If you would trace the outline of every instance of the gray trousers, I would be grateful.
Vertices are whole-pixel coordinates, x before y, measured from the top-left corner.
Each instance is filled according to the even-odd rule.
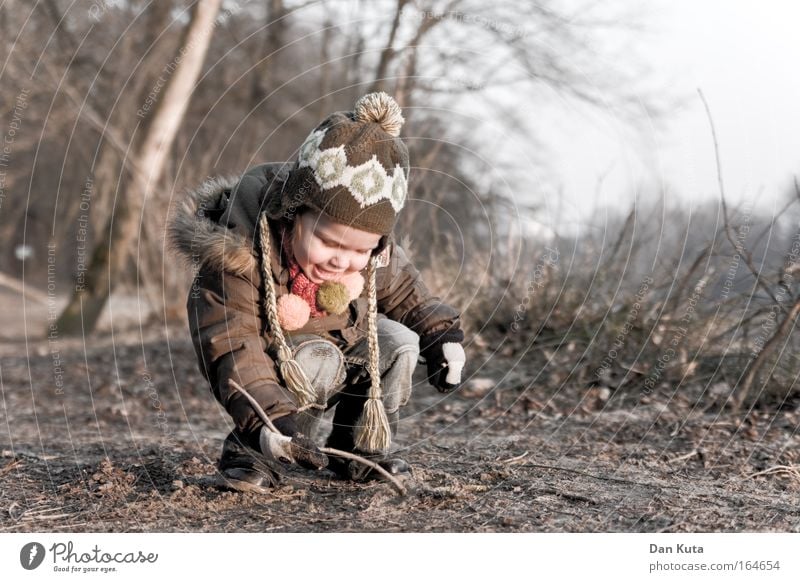
[[[365,367],[368,360],[368,342],[366,338],[353,345],[341,349],[334,342],[314,334],[300,334],[287,337],[297,363],[303,368],[317,395],[317,402],[324,407],[305,410],[299,414],[299,429],[321,447],[331,432],[334,419],[333,407],[353,406],[353,397],[345,393],[349,386],[360,386],[362,391],[366,390],[370,381]],[[412,378],[419,356],[419,335],[397,321],[381,317],[377,322],[380,372],[383,404],[392,425],[392,439],[396,436],[400,408],[408,402],[412,389]],[[340,409],[335,418],[349,424],[352,417]]]

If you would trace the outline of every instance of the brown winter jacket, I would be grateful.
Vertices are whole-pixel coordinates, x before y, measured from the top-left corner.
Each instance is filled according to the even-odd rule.
[[[272,419],[297,411],[295,398],[281,383],[272,354],[272,339],[264,312],[262,280],[255,235],[263,196],[269,184],[286,179],[285,164],[264,164],[253,168],[240,178],[212,178],[189,194],[177,210],[170,224],[170,235],[173,244],[198,271],[188,297],[189,327],[201,370],[210,383],[213,393],[233,417],[240,430],[250,432],[260,424],[248,403],[234,390],[230,389],[228,380],[233,379],[251,393]],[[405,325],[422,337],[459,328],[459,312],[430,294],[402,248],[390,238],[381,255],[383,260],[376,272],[378,312]],[[304,328],[286,334],[315,333],[334,341],[341,347],[354,344],[366,336],[367,290],[342,314],[310,319]],[[273,226],[271,267],[277,296],[288,293],[288,270],[281,255],[277,224]]]

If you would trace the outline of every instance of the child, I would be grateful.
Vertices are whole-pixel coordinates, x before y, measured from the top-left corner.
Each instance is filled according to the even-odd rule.
[[[391,439],[396,433],[400,407],[407,403],[419,354],[425,358],[430,383],[444,393],[458,388],[465,360],[458,312],[429,293],[416,270],[390,234],[407,197],[408,149],[397,136],[404,121],[397,103],[385,93],[371,93],[359,99],[353,112],[336,112],[319,124],[304,142],[292,169],[275,162],[254,167],[238,179],[215,178],[206,182],[185,201],[170,224],[172,243],[199,268],[188,298],[189,328],[200,366],[216,398],[233,418],[235,427],[225,440],[218,467],[228,486],[239,490],[264,492],[277,483],[279,463],[294,463],[310,469],[328,468],[344,479],[362,480],[374,476],[362,464],[323,454],[317,447],[324,442],[320,429],[323,412],[336,406],[327,446],[371,457],[393,475],[410,471],[407,462],[392,454]],[[281,435],[267,428],[236,384],[253,396]]]

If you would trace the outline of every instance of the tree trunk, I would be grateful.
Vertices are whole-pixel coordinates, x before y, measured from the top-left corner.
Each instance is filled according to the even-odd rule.
[[[95,247],[83,284],[78,286],[69,303],[58,319],[57,325],[60,333],[66,335],[86,334],[93,330],[130,255],[129,249],[135,244],[147,199],[158,184],[168,154],[186,110],[195,84],[200,73],[212,35],[215,20],[222,0],[198,0],[194,7],[191,20],[184,34],[178,54],[165,68],[165,74],[171,74],[165,83],[162,96],[158,102],[135,155],[136,167],[124,195],[119,200],[116,212],[112,210],[104,238]]]
[[[285,35],[287,27],[286,10],[283,0],[267,0],[267,8],[261,45],[258,52],[255,56],[257,60],[251,80],[251,92],[250,97],[254,107],[260,105],[269,93],[271,88],[268,82],[270,69],[278,58],[277,54],[285,45]]]

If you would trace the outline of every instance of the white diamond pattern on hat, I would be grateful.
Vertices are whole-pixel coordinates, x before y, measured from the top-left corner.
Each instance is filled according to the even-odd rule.
[[[321,151],[316,161],[316,166],[314,169],[315,176],[320,186],[324,189],[335,187],[342,183],[342,179],[347,168],[347,160],[343,145],[336,148],[331,148]]]
[[[299,168],[308,167],[313,171],[315,180],[322,189],[327,189],[342,186],[346,187],[362,208],[372,205],[384,199],[389,200],[395,212],[399,212],[404,206],[407,190],[407,183],[404,170],[397,164],[391,176],[387,172],[374,154],[371,159],[357,166],[348,166],[344,145],[331,148],[318,149],[328,129],[312,132],[300,148],[299,159]]]
[[[313,131],[307,138],[301,147],[299,153],[300,167],[310,166],[309,162],[313,155],[317,152],[327,130],[321,130],[319,131]]]
[[[407,183],[403,169],[398,165],[396,165],[394,170],[392,187],[390,201],[396,213],[398,212],[403,208],[405,201],[407,190]]]
[[[386,197],[385,192],[387,186],[391,187],[391,179],[387,176],[383,167],[373,155],[373,158],[364,164],[358,166],[358,170],[354,172],[349,185],[349,189],[351,193],[358,201],[362,208],[375,203]]]

